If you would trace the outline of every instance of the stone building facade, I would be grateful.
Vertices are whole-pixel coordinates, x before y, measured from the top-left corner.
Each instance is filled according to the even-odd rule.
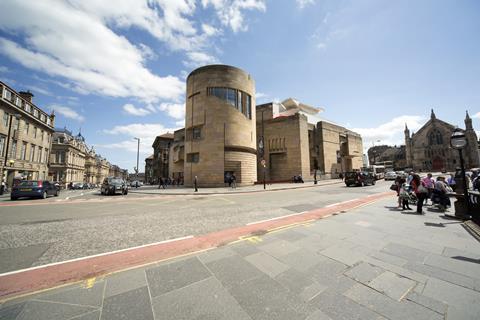
[[[145,172],[144,170],[145,176],[145,183],[152,184],[154,184],[153,167],[153,162],[154,156],[153,154],[146,158],[145,159]]]
[[[85,162],[88,151],[85,140],[81,134],[74,136],[70,131],[66,129],[56,129],[53,134],[52,149],[51,147],[49,176],[50,180],[58,181],[66,185],[70,183],[82,182],[86,182],[85,169],[86,165]]]
[[[17,92],[6,84],[0,81],[0,180],[4,179],[9,187],[12,185],[14,178],[19,179],[46,179],[48,175],[48,156],[51,149],[52,135],[54,131],[54,114],[48,114],[32,103],[33,94],[29,92]]]
[[[454,149],[450,146],[450,138],[456,127],[448,123],[437,118],[432,109],[430,119],[415,133],[411,133],[406,125],[404,130],[406,150],[406,165],[416,171],[454,171],[460,164],[458,151]],[[465,121],[465,133],[468,143],[467,147],[463,151],[466,168],[476,168],[480,166],[479,153],[479,145],[478,138],[472,124],[472,120],[467,111]]]
[[[183,184],[184,178],[185,153],[185,129],[179,129],[174,132],[174,136],[173,141],[170,146],[169,159],[169,176],[173,179],[179,184]]]
[[[265,169],[265,179],[272,182],[291,181],[293,177],[300,175],[305,179],[325,177],[338,177],[339,173],[361,168],[363,164],[362,153],[362,140],[360,135],[343,127],[324,120],[309,124],[309,115],[313,120],[318,119],[316,115],[321,109],[315,108],[299,102],[294,99],[290,98],[278,103],[268,103],[257,106],[257,135],[259,139],[259,144],[264,148],[259,147],[258,164],[259,170],[257,180],[262,182]],[[265,166],[261,165],[264,159]]]
[[[247,73],[240,69],[231,66],[221,65],[211,65],[196,69],[187,77],[187,91],[186,100],[184,181],[186,186],[192,186],[195,178],[200,186],[224,186],[225,178],[235,172],[238,185],[252,185],[257,180],[256,149],[255,96],[255,84],[253,78]]]
[[[153,168],[152,183],[158,183],[161,178],[169,178],[169,159],[170,147],[173,142],[174,138],[174,134],[166,132],[168,133],[157,136],[152,145],[153,149],[154,149],[152,165]]]

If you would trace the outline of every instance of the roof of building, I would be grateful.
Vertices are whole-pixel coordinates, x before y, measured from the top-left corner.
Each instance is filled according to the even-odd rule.
[[[167,132],[167,133],[157,136],[159,138],[166,138],[173,139],[174,136],[173,133],[171,133]]]
[[[146,160],[151,159],[152,159],[154,158],[154,154],[150,155],[150,156],[146,158]]]

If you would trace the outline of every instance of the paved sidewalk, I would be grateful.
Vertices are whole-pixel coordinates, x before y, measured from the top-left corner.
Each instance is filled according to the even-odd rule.
[[[345,183],[339,179],[330,179],[326,180],[318,180],[316,186],[313,181],[307,181],[304,183],[281,183],[267,184],[265,189],[263,189],[263,184],[259,184],[251,186],[244,186],[235,188],[227,187],[205,188],[199,188],[195,193],[194,188],[179,186],[181,187],[173,186],[169,186],[165,189],[159,189],[157,185],[147,185],[137,188],[132,187],[128,189],[130,193],[151,194],[180,195],[197,195],[220,194],[245,193],[285,190],[291,189],[310,188],[334,184],[340,184]]]
[[[396,198],[392,198],[313,222],[260,235],[218,248],[130,270],[5,302],[0,308],[0,319],[239,319],[446,319],[480,319],[480,244],[466,232],[459,221],[446,219],[441,214],[427,208],[427,215],[405,214],[395,208]]]

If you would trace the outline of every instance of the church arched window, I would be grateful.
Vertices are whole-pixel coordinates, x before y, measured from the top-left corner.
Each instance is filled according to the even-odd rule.
[[[428,136],[429,144],[432,145],[443,145],[443,137],[441,133],[438,129],[435,129],[431,131]]]

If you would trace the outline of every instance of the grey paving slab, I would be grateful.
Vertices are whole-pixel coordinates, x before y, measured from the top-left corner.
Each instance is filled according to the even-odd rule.
[[[298,250],[280,257],[278,259],[284,263],[297,270],[302,272],[306,272],[308,270],[312,267],[323,261],[325,261],[328,259],[323,256],[309,250],[302,248]]]
[[[130,291],[106,298],[105,298],[102,310],[101,317],[102,320],[116,320],[120,319],[131,320],[145,320],[154,319],[153,314],[149,293],[147,287],[144,287],[136,289]]]
[[[307,237],[304,233],[299,232],[293,229],[290,229],[286,230],[275,233],[275,237],[284,240],[291,242],[293,242],[304,238]]]
[[[95,311],[95,308],[84,306],[52,302],[31,300],[26,303],[23,309],[20,314],[14,320],[36,320],[40,319],[57,320],[61,320],[68,319]]]
[[[448,304],[449,308],[455,308],[459,311],[463,311],[463,313],[479,320],[480,312],[480,293],[466,288],[462,287],[440,280],[431,277],[426,284],[423,294],[426,296]]]
[[[281,284],[284,287],[301,298],[302,301],[308,301],[324,291],[328,287],[318,283],[312,279],[309,275],[298,271],[294,269],[290,269],[275,277],[275,280]]]
[[[352,266],[363,260],[364,260],[365,255],[356,250],[355,246],[336,245],[328,248],[319,252],[321,254],[335,260],[350,266]]]
[[[265,245],[260,245],[258,248],[263,251],[274,257],[279,258],[283,256],[296,251],[300,249],[301,248],[295,245],[290,242],[283,240],[279,240]]]
[[[348,270],[343,274],[352,279],[362,283],[367,284],[385,271],[385,270],[379,267],[370,264],[365,262],[361,262]]]
[[[339,244],[342,240],[332,237],[333,236],[322,235],[309,231],[309,228],[305,228],[303,229],[299,229],[298,232],[301,232],[307,235],[307,237],[302,239],[297,240],[292,242],[295,246],[314,252],[318,252],[327,248],[334,245]]]
[[[405,259],[379,251],[373,251],[368,255],[374,258],[388,263],[391,264],[399,266],[404,266],[408,261],[409,260]]]
[[[247,312],[252,319],[260,319],[265,320],[272,319],[279,320],[283,319],[288,320],[304,319],[317,310],[305,304],[274,280],[264,275],[260,277],[250,280],[232,288],[229,291],[238,302],[243,309]]]
[[[146,286],[147,284],[145,270],[145,268],[138,268],[136,269],[130,270],[114,274],[106,278],[106,284],[104,297],[109,297],[135,289]]]
[[[191,257],[186,259],[166,264],[162,264],[155,267],[146,269],[147,280],[152,298],[162,294],[185,286],[207,278],[211,276],[211,274],[199,260],[195,257]]]
[[[258,248],[258,246],[251,243],[247,241],[242,242],[230,245],[227,247],[236,253],[241,256],[247,256],[261,251]]]
[[[409,261],[414,262],[423,263],[424,260],[429,253],[406,245],[395,243],[390,243],[381,250],[388,254],[400,257]]]
[[[445,247],[444,251],[443,251],[442,255],[447,257],[460,259],[462,258],[466,258],[470,260],[477,260],[478,263],[480,263],[480,252],[475,253],[463,250],[457,249],[458,248]]]
[[[5,306],[6,305],[2,305],[0,309],[0,319],[3,320],[11,319],[15,319],[22,310],[25,305],[25,301],[17,304]]]
[[[220,248],[215,248],[202,253],[198,255],[197,256],[198,259],[205,264],[214,261],[219,260],[223,258],[230,257],[235,255],[238,254],[229,247],[222,247]]]
[[[96,311],[91,312],[80,316],[69,319],[67,320],[99,320],[101,315],[101,311],[100,310],[96,310]]]
[[[394,243],[416,249],[424,252],[440,254],[444,251],[444,246],[437,243],[431,243],[432,239],[431,232],[425,232],[425,228],[417,228],[414,233],[411,229],[412,225],[408,224],[409,228],[407,230],[403,231],[398,234],[391,234],[386,236],[385,240]],[[407,251],[406,254],[407,254],[406,258],[412,253]]]
[[[51,246],[50,242],[45,244],[40,244],[20,247],[0,249],[0,273],[3,273],[16,270],[27,268],[32,266],[36,260],[40,258],[43,254]]]
[[[465,276],[461,274],[428,265],[415,263],[409,263],[403,267],[428,276],[430,277],[438,279],[470,289],[477,291],[480,291],[480,280],[476,279]]]
[[[455,259],[435,254],[431,254],[426,257],[424,264],[433,266],[453,272],[467,276],[473,278],[480,279],[480,264],[472,261]]]
[[[392,272],[404,277],[411,279],[420,283],[426,283],[426,282],[429,278],[427,275],[402,267],[382,261],[369,256],[364,260],[367,262],[376,266],[378,266],[384,269]]]
[[[363,320],[368,319],[387,320],[384,317],[357,303],[341,294],[333,292],[325,292],[314,298],[311,302],[316,307],[331,318],[337,320]]]
[[[164,294],[153,299],[152,303],[156,319],[176,319],[180,320],[201,319],[249,320],[251,319],[238,303],[214,277],[211,277],[186,287]]]
[[[86,306],[97,307],[101,307],[103,298],[105,283],[106,282],[102,280],[94,283],[91,288],[87,288],[83,286],[75,287],[70,289],[60,290],[61,291],[50,294],[43,295],[36,298],[37,300],[57,302],[67,303]]]
[[[444,303],[434,299],[412,291],[412,292],[408,293],[406,297],[407,300],[423,306],[438,313],[443,315],[446,314],[448,306]]]
[[[263,252],[259,252],[249,256],[245,257],[245,260],[249,262],[260,270],[268,275],[272,278],[285,271],[289,269],[290,267],[271,256]]]
[[[385,271],[369,283],[368,286],[378,291],[383,293],[389,297],[395,300],[399,301],[411,290],[416,286],[416,282],[412,280],[398,275],[389,271]]]
[[[317,310],[309,316],[304,320],[332,320],[332,318],[331,318],[323,312],[319,310]]]
[[[227,289],[239,285],[244,282],[248,281],[254,278],[260,277],[265,274],[241,257],[237,256],[233,256],[211,262],[206,264],[208,268],[213,274]]]
[[[345,296],[381,315],[388,319],[395,320],[413,319],[418,320],[439,320],[444,319],[444,315],[433,311],[418,304],[413,303],[409,301],[401,301],[401,302],[393,300],[386,296],[361,284],[358,284],[345,293]]]

